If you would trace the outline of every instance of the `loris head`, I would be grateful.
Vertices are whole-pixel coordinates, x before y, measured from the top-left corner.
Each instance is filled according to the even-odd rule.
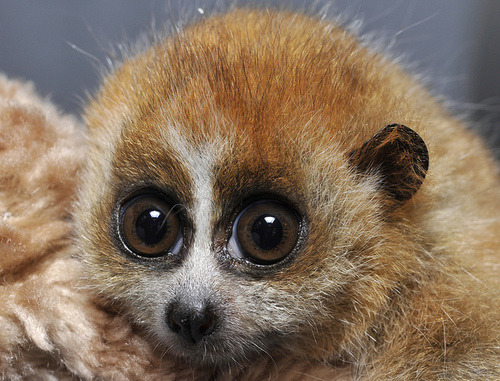
[[[409,237],[402,240],[401,215],[410,214],[429,162],[424,142],[412,129],[402,126],[419,123],[405,98],[404,76],[373,53],[368,53],[341,29],[308,17],[283,13],[237,11],[225,16],[208,19],[126,61],[108,77],[86,112],[90,141],[89,159],[76,214],[82,254],[90,283],[150,336],[153,344],[159,344],[170,354],[192,362],[221,365],[272,352],[292,352],[298,356],[332,358],[361,341],[372,321],[385,306],[396,283],[412,276],[415,245]]]

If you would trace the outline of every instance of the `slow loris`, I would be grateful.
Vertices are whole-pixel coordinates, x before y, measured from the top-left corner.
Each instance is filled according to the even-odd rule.
[[[105,81],[86,111],[90,143],[90,152],[76,214],[80,246],[91,286],[140,327],[166,359],[186,364],[201,378],[292,379],[280,364],[308,363],[298,380],[314,374],[315,366],[330,367],[348,379],[377,380],[500,379],[498,259],[500,244],[500,187],[497,168],[481,141],[445,110],[419,84],[388,59],[362,45],[344,29],[314,17],[285,12],[240,10],[207,18],[125,60]]]

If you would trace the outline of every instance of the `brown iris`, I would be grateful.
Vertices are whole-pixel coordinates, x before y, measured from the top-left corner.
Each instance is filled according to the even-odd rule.
[[[121,235],[126,246],[138,255],[150,257],[159,256],[167,253],[172,250],[179,240],[180,222],[173,207],[161,197],[153,194],[147,194],[136,197],[124,205],[121,210],[119,227]]]
[[[272,201],[263,201],[252,204],[243,211],[237,220],[236,233],[239,246],[243,252],[243,255],[258,264],[271,264],[279,261],[288,255],[294,248],[297,242],[299,233],[299,220],[295,212],[286,206],[280,203]]]

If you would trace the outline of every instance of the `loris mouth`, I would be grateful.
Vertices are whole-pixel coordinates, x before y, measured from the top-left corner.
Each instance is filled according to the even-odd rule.
[[[268,333],[264,334],[247,336],[242,332],[238,332],[226,327],[217,317],[209,313],[199,316],[195,319],[184,319],[171,317],[172,321],[168,324],[169,330],[176,335],[170,335],[168,353],[177,357],[183,361],[197,366],[222,368],[233,367],[243,368],[255,357],[267,356],[269,349],[278,340],[278,335]]]
[[[176,344],[169,346],[169,354],[172,354],[185,362],[198,366],[206,367],[206,366],[223,368],[235,366],[239,367],[243,367],[252,359],[259,355],[262,350],[262,344],[256,344],[262,340],[243,340],[240,338],[228,337],[221,339],[220,335],[209,336],[196,343],[192,341],[184,339],[178,340]]]

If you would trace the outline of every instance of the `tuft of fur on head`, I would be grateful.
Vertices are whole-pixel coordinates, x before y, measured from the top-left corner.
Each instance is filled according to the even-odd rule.
[[[366,49],[340,27],[313,17],[285,12],[239,10],[205,19],[127,59],[104,82],[101,90],[90,103],[85,116],[89,131],[89,154],[76,213],[80,250],[90,285],[149,335],[163,353],[211,371],[239,372],[256,358],[265,361],[300,361],[331,364],[352,375],[372,380],[401,379],[468,379],[478,374],[491,380],[499,376],[498,299],[485,287],[492,273],[485,259],[498,262],[500,193],[496,166],[477,137],[473,136],[409,76],[378,54]],[[255,197],[275,199],[291,206],[302,217],[301,234],[296,251],[279,263],[263,268],[232,259],[226,250],[229,229],[242,205]],[[120,207],[138,193],[153,189],[180,205],[184,236],[179,255],[145,259],[125,247],[119,232]],[[406,183],[415,178],[415,187],[386,186],[395,179],[384,175],[384,155],[361,160],[366,166],[351,158],[381,129],[395,124],[409,126],[428,145],[429,169],[422,185],[420,167],[398,166],[416,172],[393,177]],[[166,306],[182,297],[191,302],[196,297],[210,300],[217,315],[217,327],[198,345],[188,345],[166,326]],[[408,150],[393,158],[405,160]],[[369,150],[378,149],[376,144],[367,144]]]

